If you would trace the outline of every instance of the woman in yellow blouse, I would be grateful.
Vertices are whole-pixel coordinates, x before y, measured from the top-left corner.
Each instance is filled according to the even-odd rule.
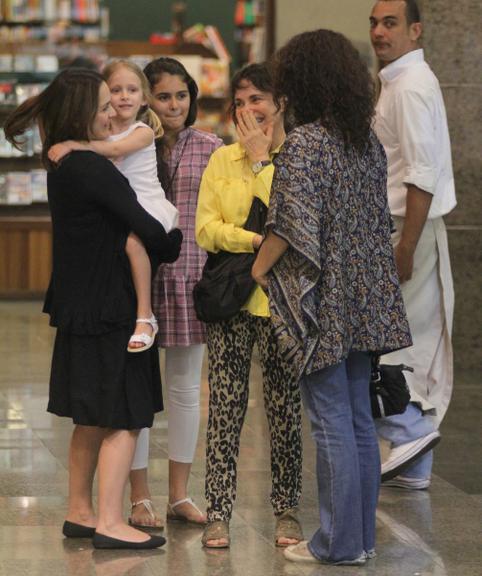
[[[279,546],[285,546],[302,540],[301,529],[297,519],[297,508],[301,491],[301,468],[302,460],[300,398],[297,383],[291,367],[281,358],[269,313],[267,296],[260,287],[256,287],[241,311],[232,319],[207,325],[207,339],[210,395],[207,440],[206,495],[208,503],[207,515],[208,521],[202,540],[204,547],[229,548],[229,523],[236,494],[237,461],[239,453],[239,440],[248,402],[250,369],[253,347],[257,344],[263,376],[264,403],[270,432],[272,489],[271,500],[276,518],[275,542]],[[265,64],[252,64],[237,72],[231,82],[231,108],[239,142],[219,149],[213,153],[202,178],[196,217],[196,240],[203,249],[215,253],[221,250],[237,253],[257,251],[262,241],[262,236],[243,228],[255,196],[268,206],[274,168],[271,162],[285,140],[283,120],[283,102],[275,102],[271,78]]]

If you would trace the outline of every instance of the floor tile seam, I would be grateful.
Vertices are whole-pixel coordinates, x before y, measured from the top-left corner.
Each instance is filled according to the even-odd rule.
[[[43,446],[50,454],[56,461],[59,466],[65,471],[68,472],[68,464],[66,467],[62,462],[62,460],[61,460],[57,457],[43,440],[40,436],[37,435],[34,428],[31,428],[32,432],[41,443]]]
[[[403,544],[414,548],[430,556],[435,563],[441,568],[445,567],[443,560],[438,552],[432,548],[431,544],[422,539],[419,534],[409,527],[392,518],[391,515],[378,509],[376,517],[391,533],[396,540]]]

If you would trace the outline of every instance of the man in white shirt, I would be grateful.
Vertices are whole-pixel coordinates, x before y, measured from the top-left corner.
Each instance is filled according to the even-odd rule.
[[[453,379],[451,336],[453,313],[453,290],[446,231],[442,217],[453,209],[456,204],[450,145],[445,108],[438,80],[424,60],[424,54],[419,45],[422,29],[419,11],[415,0],[378,0],[374,6],[370,18],[370,32],[372,44],[380,64],[381,91],[376,110],[375,130],[386,151],[388,164],[388,199],[396,230],[393,238],[396,261],[414,344],[411,348],[390,354],[383,358],[383,362],[391,364],[403,363],[414,368],[414,373],[406,375],[411,394],[411,403],[404,414],[379,420],[376,425],[379,435],[390,442],[391,450],[388,458],[382,465],[382,481],[387,485],[415,489],[426,489],[430,484],[432,461],[432,449],[440,439],[438,428],[450,401]]]

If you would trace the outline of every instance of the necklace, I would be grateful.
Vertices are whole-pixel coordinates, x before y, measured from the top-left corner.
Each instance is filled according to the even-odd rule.
[[[172,190],[172,186],[176,177],[178,169],[184,153],[186,145],[191,136],[191,132],[189,132],[184,141],[181,149],[179,155],[177,162],[174,168],[172,173],[169,178],[168,187],[168,191],[171,192]]]

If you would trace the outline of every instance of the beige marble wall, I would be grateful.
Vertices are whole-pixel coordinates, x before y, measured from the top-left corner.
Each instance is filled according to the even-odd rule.
[[[469,367],[480,376],[481,358],[482,292],[481,288],[482,268],[481,264],[482,246],[482,208],[481,203],[482,181],[482,48],[480,29],[482,18],[482,2],[478,0],[421,0],[424,25],[424,46],[427,59],[440,81],[444,96],[450,130],[458,206],[446,220],[447,224],[456,295],[454,330],[454,343],[456,376],[462,365]]]
[[[355,43],[369,46],[368,27],[368,20],[373,0],[295,0],[276,0],[276,44],[278,48],[294,35],[304,31],[325,28],[331,29],[342,33]]]

